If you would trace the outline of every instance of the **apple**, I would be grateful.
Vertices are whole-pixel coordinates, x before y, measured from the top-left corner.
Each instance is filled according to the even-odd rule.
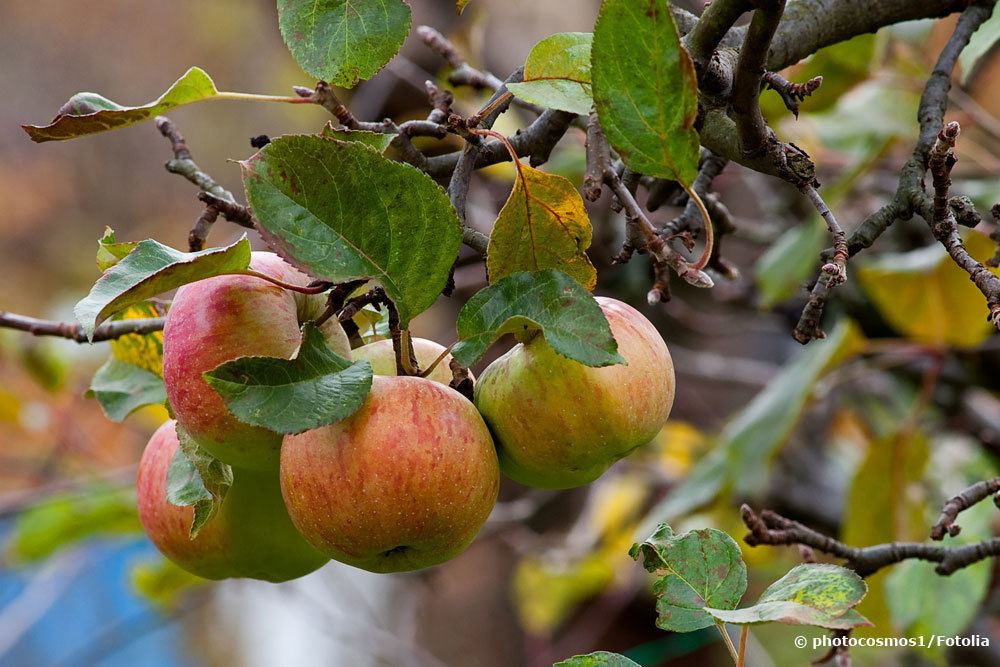
[[[204,380],[203,374],[230,360],[247,356],[263,356],[292,358],[301,343],[300,324],[316,317],[325,309],[326,298],[321,295],[307,295],[287,290],[260,278],[241,275],[225,275],[202,280],[185,286],[178,290],[168,314],[163,335],[163,373],[169,402],[177,420],[197,442],[215,457],[233,466],[259,470],[277,469],[282,436],[266,429],[242,423],[230,413],[221,398]],[[250,264],[252,269],[291,284],[306,285],[311,279],[272,253],[254,252]],[[351,357],[349,341],[338,321],[332,317],[322,327],[330,348],[345,358]]]
[[[667,346],[653,325],[635,309],[614,299],[596,297],[627,364],[592,368],[557,354],[540,335],[518,345],[489,365],[478,380],[474,394],[475,404],[489,426],[497,444],[502,472],[512,479],[525,485],[553,489],[571,488],[591,482],[634,449],[651,441],[667,420],[674,398],[675,382],[673,366]]]
[[[473,404],[453,389],[423,378],[374,376],[371,393],[359,410],[346,420],[295,435],[286,435],[281,452],[280,483],[290,517],[302,535],[317,549],[336,560],[373,572],[399,572],[426,568],[446,561],[463,551],[474,538],[495,505],[499,486],[499,469],[495,449],[488,430]]]
[[[392,340],[379,340],[357,348],[352,351],[352,356],[354,360],[364,359],[370,361],[374,375],[391,376],[396,376],[396,363]],[[420,338],[411,338],[415,358],[421,369],[426,369],[447,349],[433,341]],[[452,358],[449,353],[426,378],[449,386],[453,378],[449,363]]]
[[[167,474],[179,444],[174,420],[165,423],[153,434],[141,458],[137,478],[137,502],[140,520],[147,535],[165,556],[187,571],[208,579],[244,577],[280,582],[300,577],[319,568],[329,559],[309,545],[295,529],[284,506],[277,471],[261,472],[234,468],[234,480],[217,514],[206,523],[195,538],[188,537],[194,513],[192,508],[172,505],[166,498]]]

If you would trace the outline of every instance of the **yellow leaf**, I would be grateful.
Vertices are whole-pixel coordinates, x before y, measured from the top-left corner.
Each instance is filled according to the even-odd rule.
[[[592,229],[582,198],[572,183],[563,177],[546,173],[517,162],[517,178],[513,189],[498,217],[490,238],[487,256],[487,268],[491,283],[518,271],[535,271],[553,268],[568,274],[588,289],[593,289],[596,284],[596,272],[585,252],[591,243]]]
[[[590,554],[579,560],[567,563],[549,561],[536,557],[527,557],[518,564],[513,575],[513,600],[522,624],[530,633],[538,635],[551,634],[576,608],[580,603],[602,592],[614,580],[614,566],[601,554]]]
[[[684,421],[670,420],[660,431],[649,446],[640,450],[638,454],[647,453],[653,456],[656,462],[671,479],[678,479],[684,476],[698,458],[707,451],[709,443],[704,433],[692,424]]]
[[[970,348],[979,345],[992,333],[993,328],[986,319],[987,311],[984,297],[970,279],[968,273],[956,266],[940,244],[935,245],[906,253],[885,255],[863,266],[858,272],[860,283],[886,321],[907,338],[924,344]],[[993,255],[996,246],[988,236],[975,231],[970,231],[963,235],[966,247],[972,257],[982,262]]]
[[[142,368],[162,377],[162,343],[163,339],[162,332],[157,331],[149,334],[130,334],[111,341],[111,349],[113,356],[119,360]],[[156,306],[148,302],[143,302],[128,308],[114,319],[140,319],[157,317],[161,315],[157,310]]]

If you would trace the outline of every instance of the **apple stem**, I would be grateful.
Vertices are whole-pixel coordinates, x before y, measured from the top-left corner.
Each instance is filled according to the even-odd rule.
[[[444,350],[441,353],[429,366],[420,373],[420,377],[427,378],[435,369],[450,353],[456,343],[453,343]]]
[[[262,279],[285,289],[309,295],[319,294],[328,290],[334,285],[327,281],[316,281],[305,286],[291,284],[262,273],[248,269],[244,271],[236,272],[233,275],[246,275]]]
[[[742,624],[741,631],[737,667],[744,667],[749,627],[749,624]]]
[[[410,336],[410,332],[406,329],[401,328],[398,311],[395,305],[391,300],[387,299],[386,304],[388,311],[388,322],[391,335],[396,363],[397,376],[420,376],[420,370],[414,359],[414,353]]]

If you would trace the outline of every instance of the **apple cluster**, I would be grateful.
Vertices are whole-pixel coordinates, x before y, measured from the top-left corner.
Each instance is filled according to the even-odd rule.
[[[163,554],[190,572],[211,579],[247,577],[279,582],[305,575],[332,559],[374,572],[402,572],[438,565],[462,552],[474,539],[496,503],[502,472],[518,483],[557,490],[589,483],[632,450],[650,441],[666,421],[673,401],[675,374],[667,347],[655,328],[638,311],[614,299],[598,298],[626,364],[593,369],[556,354],[540,334],[520,344],[488,366],[474,386],[474,403],[449,386],[448,357],[426,377],[397,377],[392,342],[384,339],[352,350],[347,335],[334,317],[320,327],[329,348],[343,357],[369,360],[374,374],[370,393],[359,409],[347,419],[298,434],[284,435],[239,421],[202,376],[227,361],[250,356],[293,358],[301,342],[300,325],[319,316],[326,298],[290,291],[255,276],[226,274],[187,285],[179,290],[167,318],[163,342],[164,380],[174,417],[154,433],[140,461],[137,484],[139,516],[147,534]],[[168,472],[179,446],[177,424],[207,453],[232,467],[233,482],[217,513],[191,538],[193,507],[173,505],[167,499]],[[253,253],[250,268],[284,282],[304,286],[310,279],[272,253]],[[431,340],[412,340],[417,364],[427,368],[445,349]]]

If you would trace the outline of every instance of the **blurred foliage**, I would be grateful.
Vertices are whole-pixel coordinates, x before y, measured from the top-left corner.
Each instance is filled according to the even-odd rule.
[[[857,273],[861,285],[885,319],[906,338],[922,343],[946,347],[971,348],[980,344],[996,330],[982,313],[983,295],[970,280],[968,274],[954,263],[943,247],[935,244],[920,249],[898,254],[885,254],[862,263]],[[962,237],[971,256],[981,262],[993,257],[997,244],[984,234],[969,229]],[[992,269],[994,274],[1000,275],[1000,270]]]
[[[129,576],[136,591],[161,610],[168,612],[176,610],[186,594],[193,590],[212,583],[190,573],[163,557],[134,564]]]
[[[134,534],[141,530],[138,519],[133,489],[110,488],[105,484],[98,483],[72,493],[50,497],[19,513],[7,545],[7,552],[10,558],[19,563],[32,563],[47,558],[61,549],[75,545],[83,540],[97,536],[122,535]]]

